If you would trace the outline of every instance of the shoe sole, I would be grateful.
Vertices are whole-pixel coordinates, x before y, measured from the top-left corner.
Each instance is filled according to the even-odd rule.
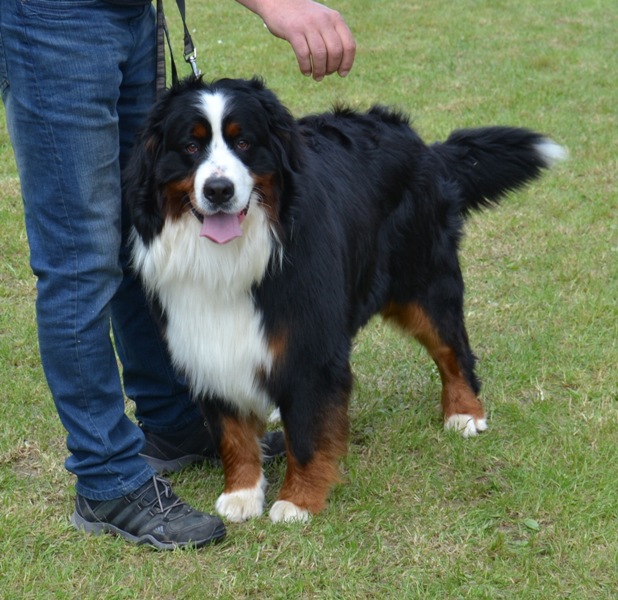
[[[199,548],[206,545],[216,543],[222,540],[226,534],[225,528],[222,524],[216,528],[211,536],[203,540],[193,540],[185,543],[163,542],[148,534],[141,536],[135,536],[109,523],[87,521],[75,511],[70,518],[71,524],[77,529],[95,535],[99,535],[103,533],[107,533],[119,536],[126,540],[139,545],[149,545],[161,550],[171,550],[183,548]]]

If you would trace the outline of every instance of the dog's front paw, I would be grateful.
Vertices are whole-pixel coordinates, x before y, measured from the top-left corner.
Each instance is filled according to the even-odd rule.
[[[262,515],[265,498],[264,491],[267,485],[266,479],[262,476],[261,480],[255,487],[237,490],[229,493],[224,493],[220,495],[216,502],[215,507],[218,513],[232,522],[242,522]]]
[[[444,425],[445,430],[450,430],[459,431],[464,438],[475,436],[488,429],[486,418],[476,418],[471,415],[465,414],[454,414],[447,418]]]
[[[305,522],[309,520],[310,514],[308,510],[300,508],[291,502],[283,500],[278,500],[272,506],[269,514],[273,523],[284,522]]]

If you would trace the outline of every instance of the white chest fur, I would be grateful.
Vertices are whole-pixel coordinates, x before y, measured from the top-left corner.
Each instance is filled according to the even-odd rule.
[[[243,224],[244,235],[227,244],[220,245],[199,236],[200,225],[193,215],[187,214],[175,222],[167,222],[159,236],[146,248],[137,236],[133,247],[134,261],[149,292],[158,298],[167,316],[167,339],[173,362],[188,379],[194,395],[213,394],[236,406],[244,413],[253,412],[264,418],[272,408],[267,394],[259,383],[258,372],[270,372],[272,359],[263,328],[262,318],[252,299],[251,288],[263,278],[270,258],[272,242],[265,214],[260,208],[253,206]]]

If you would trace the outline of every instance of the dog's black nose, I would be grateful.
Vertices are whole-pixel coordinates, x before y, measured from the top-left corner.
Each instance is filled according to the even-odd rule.
[[[209,201],[215,204],[222,204],[230,200],[234,194],[234,185],[232,181],[224,177],[212,177],[205,182],[203,189],[204,196]]]

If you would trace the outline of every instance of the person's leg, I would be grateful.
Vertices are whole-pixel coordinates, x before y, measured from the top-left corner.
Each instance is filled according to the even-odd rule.
[[[152,67],[153,16],[151,7],[116,6],[97,0],[29,0],[2,0],[0,7],[0,81],[9,130],[21,180],[32,269],[38,278],[37,315],[40,349],[44,370],[60,417],[68,433],[67,444],[71,454],[65,466],[77,476],[75,510],[70,520],[75,527],[92,533],[111,532],[133,542],[168,549],[212,543],[225,537],[225,526],[219,518],[197,511],[180,500],[139,454],[144,445],[144,433],[125,415],[123,392],[110,331],[112,304],[124,288],[120,254],[122,243],[118,108],[126,74],[123,69],[139,46]],[[128,380],[134,380],[135,389],[150,377],[134,365],[128,352]],[[169,409],[161,410],[161,421],[181,413],[167,386]],[[147,93],[142,100],[142,111],[151,98]],[[152,370],[162,367],[142,360]],[[184,409],[195,409],[185,398]],[[185,393],[182,385],[174,384],[179,393]]]
[[[32,268],[38,279],[37,314],[40,350],[45,372],[59,415],[68,433],[67,444],[71,454],[65,466],[77,476],[77,492],[95,501],[115,498],[131,492],[152,477],[154,472],[138,455],[144,443],[143,433],[125,416],[123,393],[110,332],[110,305],[124,276],[118,260],[121,243],[121,207],[118,116],[117,109],[124,75],[122,69],[134,47],[135,39],[129,21],[140,16],[148,20],[149,32],[154,31],[149,7],[119,7],[96,0],[58,1],[34,0],[26,3],[15,0],[1,0],[0,27],[8,84],[3,86],[7,122],[21,179]]]
[[[65,466],[78,476],[77,492],[93,500],[117,498],[136,488],[154,474],[138,453],[168,472],[217,454],[197,407],[190,399],[185,386],[177,380],[141,289],[130,270],[127,242],[129,223],[124,219],[121,228],[120,169],[128,157],[134,134],[154,99],[154,19],[151,7],[120,7],[96,0],[29,1],[3,0],[0,10],[0,76],[7,120],[20,173],[33,270],[38,278],[37,318],[43,366],[61,419],[68,432],[67,444],[71,454]],[[137,403],[136,415],[145,428],[139,429],[124,415],[124,402],[115,354],[109,335],[110,316],[114,326],[116,346],[122,362],[125,391]],[[277,441],[266,454],[281,454]],[[144,431],[148,442],[144,450]]]

